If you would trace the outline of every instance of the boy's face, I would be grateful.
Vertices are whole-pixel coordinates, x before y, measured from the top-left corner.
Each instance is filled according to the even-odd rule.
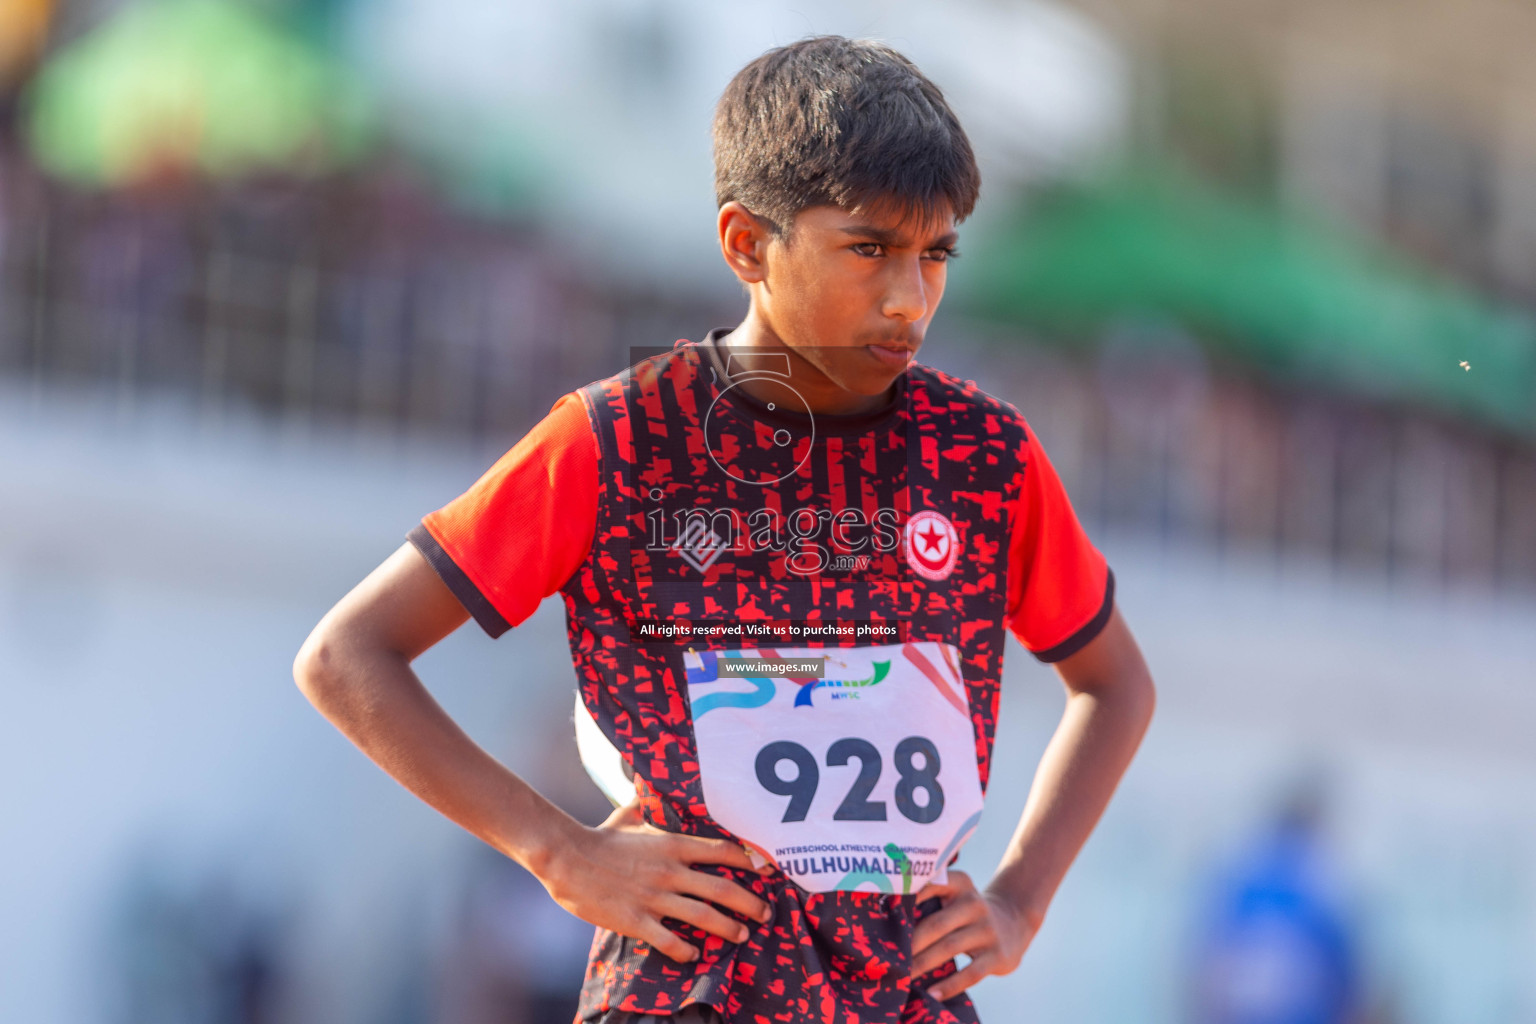
[[[756,261],[732,260],[730,231],[726,231],[727,259],[751,291],[754,314],[765,328],[763,342],[779,341],[809,365],[796,367],[797,386],[814,407],[859,411],[857,396],[882,396],[915,355],[943,295],[948,260],[957,238],[953,214],[946,203],[935,218],[922,224],[911,211],[889,207],[854,213],[827,204],[802,210],[783,242],[758,230],[752,246]],[[750,232],[743,229],[735,244],[744,245]],[[729,203],[722,211],[721,228],[727,224]]]

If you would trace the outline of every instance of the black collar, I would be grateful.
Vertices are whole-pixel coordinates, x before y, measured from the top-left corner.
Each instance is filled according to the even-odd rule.
[[[813,417],[786,410],[771,410],[740,388],[732,392],[731,397],[766,422],[779,422],[788,427],[804,429],[812,419],[816,433],[844,436],[862,434],[886,424],[906,402],[908,372],[903,372],[892,385],[887,403],[870,411],[852,414],[815,413]],[[700,344],[721,380],[729,387],[731,378],[727,373],[719,342],[735,328],[717,327],[707,333]]]

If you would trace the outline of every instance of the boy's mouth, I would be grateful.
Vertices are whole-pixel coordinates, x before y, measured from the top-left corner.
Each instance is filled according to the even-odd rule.
[[[877,359],[889,366],[897,368],[904,368],[912,358],[913,352],[908,346],[897,344],[872,344],[864,346]]]

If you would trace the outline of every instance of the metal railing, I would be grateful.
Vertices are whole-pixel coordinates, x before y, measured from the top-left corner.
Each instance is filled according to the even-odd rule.
[[[1525,588],[1536,582],[1536,446],[1414,408],[1393,407],[1214,372],[1184,358],[1160,366],[1154,357],[1117,368],[1089,360],[1069,360],[1014,342],[1008,359],[988,359],[989,389],[1010,399],[1038,431],[1083,519],[1100,528],[1130,526],[1171,541],[1211,544],[1277,560],[1293,554],[1323,560],[1342,570],[1434,584]]]
[[[163,389],[192,396],[210,416],[236,404],[300,420],[312,416],[498,437],[528,427],[560,392],[603,375],[623,348],[614,328],[616,298],[585,287],[536,232],[457,217],[413,193],[364,182],[303,186],[275,182],[222,190],[185,186],[171,193],[93,196],[70,192],[28,174],[23,167],[0,178],[0,373],[37,383],[110,385],[126,403],[141,393]]]

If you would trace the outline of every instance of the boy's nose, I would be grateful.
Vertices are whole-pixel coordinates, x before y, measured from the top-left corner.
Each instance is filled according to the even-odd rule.
[[[921,267],[916,259],[894,271],[882,305],[882,311],[886,317],[903,319],[912,322],[920,321],[928,311],[928,298]]]

